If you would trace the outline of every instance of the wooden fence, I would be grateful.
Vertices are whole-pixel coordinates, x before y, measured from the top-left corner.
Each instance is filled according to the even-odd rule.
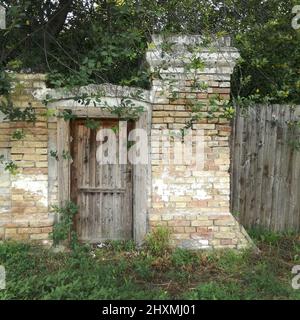
[[[231,211],[237,215],[242,224],[247,227],[260,226],[274,231],[293,230],[300,231],[300,106],[293,107],[281,105],[250,107],[246,109],[238,108],[236,117],[233,124],[232,144],[231,191]]]

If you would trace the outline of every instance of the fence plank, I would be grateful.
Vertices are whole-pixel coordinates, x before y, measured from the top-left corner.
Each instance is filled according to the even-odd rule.
[[[291,230],[300,231],[300,152],[290,145],[291,140],[300,139],[300,128],[293,132],[289,128],[288,123],[300,121],[300,105],[293,108],[289,106],[275,105],[268,106],[259,105],[254,107],[249,107],[247,111],[237,107],[237,114],[233,124],[233,133],[231,143],[231,208],[232,212],[238,212],[241,223],[247,227],[260,226],[275,231]]]

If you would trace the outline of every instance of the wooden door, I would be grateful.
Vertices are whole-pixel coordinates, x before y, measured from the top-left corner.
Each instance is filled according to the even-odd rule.
[[[95,243],[107,240],[125,240],[132,239],[133,232],[132,187],[132,168],[130,164],[102,164],[97,161],[96,156],[97,150],[102,142],[96,141],[97,133],[101,129],[111,129],[118,128],[118,120],[100,120],[100,126],[95,131],[86,127],[85,120],[75,120],[71,125],[71,150],[73,161],[71,168],[71,198],[79,207],[79,211],[75,219],[74,225],[80,241]],[[119,139],[116,133],[116,148],[118,151]]]

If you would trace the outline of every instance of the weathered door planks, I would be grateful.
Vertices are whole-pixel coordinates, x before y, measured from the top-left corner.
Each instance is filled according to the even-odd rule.
[[[71,199],[77,203],[79,207],[79,212],[75,219],[75,226],[78,236],[81,241],[93,243],[108,240],[125,240],[132,239],[133,235],[132,188],[132,167],[130,163],[126,164],[99,164],[96,160],[96,152],[101,142],[96,141],[97,131],[104,128],[109,129],[118,126],[118,121],[111,119],[107,120],[101,119],[99,128],[96,131],[86,127],[84,120],[77,120],[72,122],[71,127],[71,132],[72,140],[71,149],[73,160],[71,168]],[[117,151],[119,142],[117,138]]]

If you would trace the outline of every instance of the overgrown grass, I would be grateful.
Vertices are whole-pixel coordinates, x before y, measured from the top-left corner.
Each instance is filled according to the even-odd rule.
[[[62,253],[55,253],[48,249],[31,245],[8,242],[0,245],[0,264],[5,266],[7,273],[7,286],[5,290],[0,290],[0,299],[300,299],[300,290],[295,290],[291,287],[292,267],[296,264],[300,264],[300,237],[292,234],[277,234],[253,231],[251,233],[260,251],[247,250],[238,253],[233,251],[193,252],[180,249],[168,250],[165,245],[165,234],[161,232],[150,239],[144,249],[138,250],[132,242],[111,242],[100,248],[95,248],[84,246],[77,246],[73,251]],[[162,243],[155,243],[155,237]]]

